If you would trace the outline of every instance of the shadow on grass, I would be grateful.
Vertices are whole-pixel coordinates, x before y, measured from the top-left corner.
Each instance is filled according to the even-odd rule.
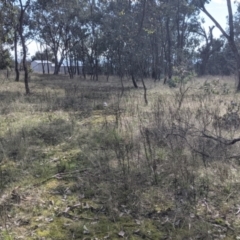
[[[66,141],[72,136],[73,132],[73,127],[72,122],[61,119],[52,119],[54,120],[43,122],[35,126],[28,127],[27,125],[20,130],[16,132],[14,130],[10,129],[0,140],[1,145],[0,158],[6,166],[2,168],[2,172],[1,179],[2,187],[6,186],[19,178],[24,178],[25,176],[24,172],[26,171],[30,174],[39,176],[40,171],[39,168],[43,168],[48,171],[47,167],[49,166],[49,153],[51,156],[51,152],[47,151],[48,148],[52,146],[52,148]],[[35,174],[36,170],[39,174]]]

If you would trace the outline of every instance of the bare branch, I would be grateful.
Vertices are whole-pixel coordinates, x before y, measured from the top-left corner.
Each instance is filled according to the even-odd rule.
[[[213,22],[221,32],[227,39],[230,39],[230,37],[226,32],[221,26],[218,22],[207,10],[203,4],[201,7],[201,9]],[[230,15],[229,13],[229,17],[230,19]],[[229,1],[231,0],[227,0]],[[231,3],[230,4],[231,6]]]
[[[230,140],[218,137],[215,137],[211,135],[209,135],[204,132],[202,132],[202,135],[206,138],[208,138],[223,144],[228,145],[232,145],[240,141],[240,138],[236,138],[232,140]]]

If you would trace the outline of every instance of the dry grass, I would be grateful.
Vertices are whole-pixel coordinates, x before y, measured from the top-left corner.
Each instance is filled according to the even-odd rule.
[[[232,145],[224,144],[240,135],[240,128],[224,118],[225,115],[230,116],[234,111],[238,116],[239,96],[234,90],[234,78],[218,78],[208,77],[201,79],[193,79],[181,88],[170,88],[162,83],[146,80],[148,91],[148,106],[144,102],[142,88],[132,89],[130,80],[124,79],[124,93],[118,79],[112,76],[107,83],[105,77],[100,77],[99,82],[78,78],[71,80],[64,76],[52,76],[32,75],[30,83],[31,95],[25,96],[23,82],[15,83],[12,78],[7,80],[2,73],[2,83],[0,91],[0,183],[1,239],[191,239],[237,239],[240,235],[239,208],[238,204],[239,194],[238,188],[240,180],[239,170],[239,142]]]

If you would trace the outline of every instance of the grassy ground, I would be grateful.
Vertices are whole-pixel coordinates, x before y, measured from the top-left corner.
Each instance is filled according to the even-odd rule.
[[[239,122],[240,96],[234,92],[234,78],[221,78],[207,77],[200,79],[192,79],[185,85],[178,84],[177,88],[169,88],[160,82],[146,81],[148,92],[148,106],[144,101],[142,88],[133,89],[130,81],[124,80],[125,91],[123,93],[118,79],[110,78],[108,83],[103,76],[98,82],[80,79],[70,80],[64,76],[52,76],[32,75],[30,85],[31,95],[25,96],[23,82],[16,83],[2,75],[0,93],[0,239],[36,239],[42,240],[95,239],[240,239],[240,189],[239,142],[230,145],[230,141],[239,137]]]

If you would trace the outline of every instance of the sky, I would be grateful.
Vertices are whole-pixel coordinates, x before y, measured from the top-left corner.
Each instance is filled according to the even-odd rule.
[[[211,0],[211,2],[210,4],[206,4],[206,8],[220,24],[225,30],[227,26],[227,24],[226,16],[228,15],[227,6],[226,0]],[[34,41],[32,41],[28,43],[28,51],[29,55],[27,56],[29,57],[34,55],[36,51],[39,51],[40,49],[39,45]],[[203,13],[202,12],[200,16],[204,18],[205,19],[205,23],[204,25],[206,30],[208,30],[208,27],[214,25],[212,21]],[[233,2],[240,3],[240,0],[230,0],[234,3],[232,4],[233,12],[234,14],[237,8],[235,3]],[[213,32],[213,33],[215,37],[219,37],[221,34],[220,32],[216,27]]]
[[[226,16],[228,16],[227,1],[225,0],[212,0],[211,3],[205,5],[210,14],[216,19],[223,28],[225,30],[227,26],[227,21]],[[208,30],[208,27],[214,25],[212,21],[203,13],[202,12],[200,16],[204,18],[205,19],[205,23],[204,25],[206,30]],[[231,0],[232,2],[232,7],[233,13],[235,13],[237,9],[237,3],[240,3],[240,0]],[[215,37],[219,37],[221,34],[221,33],[216,27],[213,32],[213,33]]]

